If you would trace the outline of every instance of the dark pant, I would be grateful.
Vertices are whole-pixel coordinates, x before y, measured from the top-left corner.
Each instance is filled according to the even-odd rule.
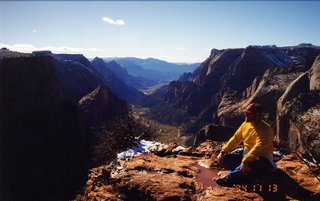
[[[247,175],[240,169],[243,156],[242,151],[236,151],[238,152],[233,152],[229,154],[226,154],[224,158],[223,167],[229,171],[227,174],[230,181],[235,183],[253,181],[259,177],[260,176],[264,175],[273,170],[274,167],[272,165],[268,159],[262,156],[253,161],[248,163],[249,167],[253,170],[249,172],[247,172]]]

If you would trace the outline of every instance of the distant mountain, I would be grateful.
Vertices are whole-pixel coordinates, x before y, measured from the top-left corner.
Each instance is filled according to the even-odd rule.
[[[124,68],[118,64],[118,63],[113,60],[111,61],[106,63],[106,65],[110,70],[121,78],[126,84],[135,88],[139,90],[143,90],[160,83],[160,80],[158,79],[151,79],[139,76],[136,77],[129,74],[126,68]]]
[[[179,64],[169,63],[165,61],[151,58],[146,59],[142,59],[131,57],[127,57],[125,58],[105,58],[103,59],[107,62],[111,60],[114,60],[123,67],[126,68],[129,74],[135,76],[139,76],[151,79],[173,80],[177,80],[180,76],[181,75],[186,72],[191,72],[200,65],[198,64],[200,63],[190,64]]]
[[[139,65],[145,69],[158,70],[156,71],[167,72],[176,72],[182,74],[180,73],[188,72],[192,72],[195,68],[199,66],[200,63],[190,64],[176,64],[167,62],[162,60],[152,58],[148,58],[146,59],[136,59],[131,61],[133,61],[138,65]]]
[[[131,85],[126,84],[123,79],[121,79],[118,75],[111,71],[111,70],[104,61],[100,58],[96,57],[92,62],[92,68],[96,68],[100,73],[101,78],[106,85],[121,98],[125,100],[130,103],[133,103],[138,100],[144,97],[145,95],[140,91],[135,88]],[[116,64],[115,61],[113,65],[113,68]],[[119,65],[118,69],[120,70],[121,67]]]

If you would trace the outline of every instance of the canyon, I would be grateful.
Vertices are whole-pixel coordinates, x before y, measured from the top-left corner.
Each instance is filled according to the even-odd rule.
[[[219,50],[213,49],[208,58],[192,72],[181,74],[181,78],[172,82],[147,95],[132,86],[142,89],[147,84],[160,84],[156,81],[144,78],[140,80],[133,77],[115,61],[106,62],[102,59],[96,58],[90,61],[82,55],[54,54],[49,51],[41,51],[30,53],[13,52],[5,48],[0,49],[0,151],[1,155],[0,184],[0,200],[7,200],[134,200],[266,200],[278,197],[289,200],[318,200],[320,148],[319,123],[320,111],[320,74],[320,47],[302,44],[297,46],[284,47],[268,46],[251,46],[244,48]],[[207,187],[199,181],[201,168],[216,169],[220,175],[225,173],[217,164],[215,158],[222,145],[233,133],[243,120],[243,116],[238,110],[253,102],[259,102],[264,110],[263,119],[272,125],[275,135],[275,151],[279,151],[287,156],[277,161],[279,172],[269,177],[274,179],[279,178],[281,189],[275,193],[255,192],[260,186],[248,193],[248,188],[240,185],[233,188],[214,186]],[[146,109],[142,117],[176,127],[180,138],[187,139],[184,150],[176,154],[171,151],[179,145],[173,142],[169,143],[166,149],[121,160],[116,160],[116,142],[126,141],[110,133],[106,136],[112,145],[106,154],[106,159],[98,164],[93,163],[94,146],[100,139],[109,123],[128,116],[132,108]],[[271,192],[276,186],[270,186]]]

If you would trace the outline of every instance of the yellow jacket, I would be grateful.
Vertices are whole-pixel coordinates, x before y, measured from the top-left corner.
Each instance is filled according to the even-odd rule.
[[[242,162],[249,162],[253,161],[259,157],[259,156],[271,154],[273,153],[273,131],[269,124],[263,121],[261,121],[253,127],[250,122],[244,122],[238,129],[235,133],[229,140],[222,148],[223,152],[228,153],[235,149],[242,141],[243,143],[244,149],[248,150],[248,153],[243,157]]]

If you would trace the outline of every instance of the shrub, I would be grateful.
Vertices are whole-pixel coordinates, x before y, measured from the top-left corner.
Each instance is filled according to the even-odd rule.
[[[152,140],[157,132],[157,124],[153,121],[139,117],[138,117],[131,114],[126,117],[122,118],[118,118],[117,120],[113,121],[106,125],[99,128],[92,128],[94,135],[93,162],[96,164],[102,164],[110,161],[116,158],[116,153],[130,148],[134,145],[134,141],[137,139],[142,140],[140,139]]]

